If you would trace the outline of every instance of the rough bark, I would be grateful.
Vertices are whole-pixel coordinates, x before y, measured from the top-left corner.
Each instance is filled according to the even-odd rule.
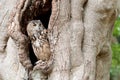
[[[11,13],[12,13],[13,8],[16,6],[17,0],[11,0],[13,1],[7,0],[8,1],[4,0],[1,0],[0,3],[0,65],[1,63],[0,68],[0,76],[1,74],[0,78],[1,76],[0,80],[9,80],[9,79],[13,80],[18,79],[16,80],[21,80],[26,77],[24,75],[27,73],[24,70],[24,69],[20,63],[19,62],[17,54],[17,49],[14,43],[11,39],[8,40],[7,29],[9,21],[9,17],[12,17]],[[18,74],[20,75],[17,75]],[[27,78],[27,75],[26,76]]]
[[[27,35],[26,27],[28,22],[35,19],[39,19],[45,23],[46,23],[45,20],[48,20],[49,24],[44,24],[48,30],[48,35],[50,46],[51,52],[53,56],[53,60],[52,71],[46,76],[48,76],[48,80],[109,80],[109,73],[111,61],[111,51],[110,44],[112,31],[114,24],[114,22],[117,16],[117,7],[118,1],[120,2],[120,0],[53,0],[41,0],[43,4],[41,5],[39,1],[40,0],[35,0],[31,2],[31,0],[19,0],[21,1],[13,0],[9,1],[1,0],[0,3],[0,58],[0,80],[27,80],[29,76],[30,77],[28,73],[31,71],[34,66],[34,64],[32,64],[32,60],[30,58],[30,54],[31,54],[29,46],[31,45],[29,39]],[[31,76],[34,80],[41,80],[41,75],[43,75],[40,70],[33,72]],[[47,14],[51,9],[52,11],[49,21],[49,17],[41,17],[49,14]],[[8,35],[7,32],[7,26],[8,28]],[[51,8],[51,4],[52,2],[52,6]]]
[[[115,5],[115,0],[107,1],[108,0],[104,1],[98,1],[90,0],[92,1],[88,1],[86,8],[87,7],[85,11],[84,24],[85,29],[83,45],[83,52],[85,59],[85,71],[84,78],[89,80],[93,80],[98,79],[95,77],[96,71],[98,69],[98,70],[102,70],[105,72],[102,72],[101,76],[102,76],[106,75],[106,79],[104,76],[103,79],[104,80],[109,80],[109,72],[108,72],[110,68],[111,58],[110,43],[112,30],[114,23],[114,22],[116,18],[115,6],[116,4]],[[101,63],[101,68],[95,64],[96,62],[99,66]],[[99,75],[101,74],[97,72],[97,75]],[[107,60],[104,60],[104,56],[105,58]],[[89,19],[93,19],[94,20],[89,20]],[[102,78],[103,77],[99,78],[102,79]],[[97,5],[100,4],[102,5]],[[92,14],[94,15],[89,15]],[[97,69],[96,69],[94,68],[98,68]],[[104,47],[105,45],[105,49]],[[96,61],[97,59],[97,63]],[[92,6],[93,5],[95,6]]]

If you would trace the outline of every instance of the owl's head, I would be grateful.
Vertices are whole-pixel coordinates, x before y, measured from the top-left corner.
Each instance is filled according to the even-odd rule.
[[[41,21],[39,20],[33,20],[29,22],[27,26],[27,31],[28,35],[32,41],[38,40],[39,38],[39,40],[42,39],[46,38],[47,34],[47,31],[44,27]]]
[[[31,34],[35,32],[40,32],[44,30],[45,29],[41,21],[39,20],[33,20],[29,22],[27,26],[27,31],[29,36],[30,32]]]

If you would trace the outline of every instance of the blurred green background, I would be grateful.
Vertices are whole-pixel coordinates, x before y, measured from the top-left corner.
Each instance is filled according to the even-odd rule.
[[[120,16],[119,16],[116,21],[115,24],[114,30],[113,31],[113,35],[116,40],[115,39],[115,43],[114,41],[111,46],[112,48],[112,64],[110,72],[111,76],[111,79],[109,80],[120,80]]]

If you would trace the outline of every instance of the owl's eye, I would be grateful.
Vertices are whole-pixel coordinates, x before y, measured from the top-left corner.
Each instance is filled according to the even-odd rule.
[[[33,21],[33,26],[37,26],[36,25]]]
[[[42,24],[39,24],[40,27]]]

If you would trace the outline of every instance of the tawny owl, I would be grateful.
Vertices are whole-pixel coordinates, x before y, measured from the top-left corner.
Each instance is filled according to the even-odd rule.
[[[29,22],[27,26],[27,32],[31,42],[33,49],[34,52],[38,60],[41,60],[43,62],[48,61],[50,57],[51,53],[50,52],[50,47],[47,36],[47,31],[40,20],[33,20]]]

